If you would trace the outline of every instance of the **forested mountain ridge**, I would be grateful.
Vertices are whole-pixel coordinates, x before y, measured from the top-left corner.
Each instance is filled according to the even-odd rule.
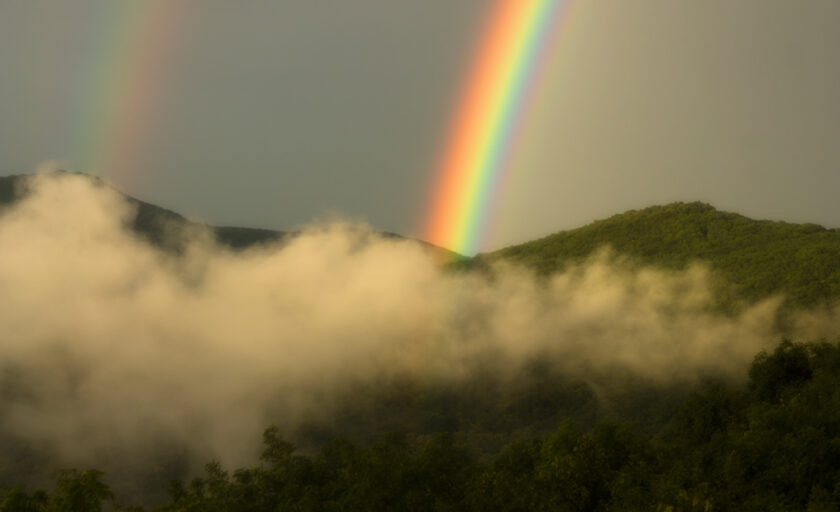
[[[495,261],[504,260],[524,265],[543,275],[560,271],[605,247],[636,264],[681,269],[694,262],[705,262],[728,283],[735,285],[731,298],[754,300],[778,293],[786,294],[790,305],[811,307],[840,297],[840,230],[815,225],[752,219],[739,214],[721,211],[701,202],[677,202],[617,214],[576,229],[558,232],[545,237],[470,258],[462,257],[438,247],[426,245],[457,258],[457,264],[473,268]],[[182,241],[172,235],[173,231],[199,227],[211,229],[220,244],[237,249],[280,240],[295,233],[257,228],[208,226],[191,220],[171,210],[122,194],[131,203],[137,206],[137,215],[132,226],[137,233],[159,246],[176,249]],[[24,175],[0,176],[0,206],[11,204],[18,199],[16,189]],[[381,236],[403,238],[398,235],[382,232]],[[106,182],[89,177],[104,186]]]
[[[676,203],[624,212],[577,229],[555,233],[546,237],[478,256],[477,260],[487,262],[505,260],[528,266],[543,275],[561,271],[569,265],[581,261],[602,247],[609,247],[618,254],[638,264],[680,269],[694,262],[705,262],[723,278],[736,286],[737,295],[742,299],[755,300],[777,293],[784,293],[792,305],[809,307],[840,297],[840,231],[816,225],[751,219],[741,215],[717,210],[708,204],[698,202]]]

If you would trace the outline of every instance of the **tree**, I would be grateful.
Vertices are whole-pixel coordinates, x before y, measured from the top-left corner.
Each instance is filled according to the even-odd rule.
[[[63,512],[100,512],[104,502],[113,502],[114,496],[110,489],[102,480],[104,473],[95,469],[80,471],[73,469],[61,471],[58,476],[56,488],[50,497],[50,509]]]
[[[763,351],[755,358],[749,372],[749,388],[759,400],[768,401],[779,401],[785,388],[799,386],[812,378],[812,370],[808,350],[805,345],[785,339],[770,355]]]

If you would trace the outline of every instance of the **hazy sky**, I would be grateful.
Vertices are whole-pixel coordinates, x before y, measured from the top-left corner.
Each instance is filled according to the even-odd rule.
[[[115,13],[133,3],[114,0],[0,0],[0,173],[28,172],[47,159],[63,160],[70,169],[86,171],[88,148],[109,138],[101,133],[107,109],[120,104],[119,69],[126,70],[135,99],[129,131],[132,167],[104,172],[124,192],[212,223],[290,229],[325,215],[337,214],[368,221],[377,228],[416,236],[428,202],[432,177],[489,0],[278,0],[274,1],[144,0],[138,13],[119,23]],[[530,239],[629,209],[678,200],[698,200],[755,217],[814,222],[840,227],[840,2],[833,0],[575,0],[547,53],[544,71],[536,82],[510,168],[499,193],[487,249]],[[135,52],[120,46],[120,32],[145,12],[155,13]]]

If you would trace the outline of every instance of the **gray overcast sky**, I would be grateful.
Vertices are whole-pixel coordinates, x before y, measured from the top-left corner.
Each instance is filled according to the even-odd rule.
[[[828,0],[575,0],[539,77],[494,214],[487,249],[530,239],[629,209],[678,200],[701,200],[751,216],[840,226],[840,1]],[[332,212],[367,221],[377,228],[416,236],[452,112],[489,0],[278,0],[274,1],[162,0],[176,6],[169,35],[160,42],[165,63],[148,81],[156,92],[143,104],[146,129],[140,135],[136,172],[105,172],[124,192],[212,223],[289,229]],[[79,150],[107,90],[98,80],[107,74],[107,31],[113,21],[104,8],[129,0],[0,0],[0,169],[5,174],[32,171],[42,160],[63,159],[71,169],[85,170]],[[144,66],[121,62],[128,70]]]

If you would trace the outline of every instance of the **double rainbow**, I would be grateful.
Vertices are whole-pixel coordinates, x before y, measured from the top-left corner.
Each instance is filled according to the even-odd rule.
[[[523,107],[527,103],[531,82],[537,71],[550,36],[564,14],[560,11],[570,0],[497,0],[482,36],[473,66],[469,73],[433,187],[433,199],[424,230],[424,236],[429,242],[472,256],[480,247],[485,229],[486,219],[509,155]]]
[[[496,0],[480,39],[477,54],[469,71],[436,174],[431,207],[427,215],[423,235],[430,242],[470,256],[478,250],[485,234],[488,215],[508,160],[523,111],[549,41],[572,0]],[[86,118],[81,121],[73,163],[82,169],[112,178],[133,176],[141,167],[161,108],[169,55],[186,11],[183,3],[166,0],[107,3],[101,13],[103,31],[98,39],[99,54],[88,76]]]

